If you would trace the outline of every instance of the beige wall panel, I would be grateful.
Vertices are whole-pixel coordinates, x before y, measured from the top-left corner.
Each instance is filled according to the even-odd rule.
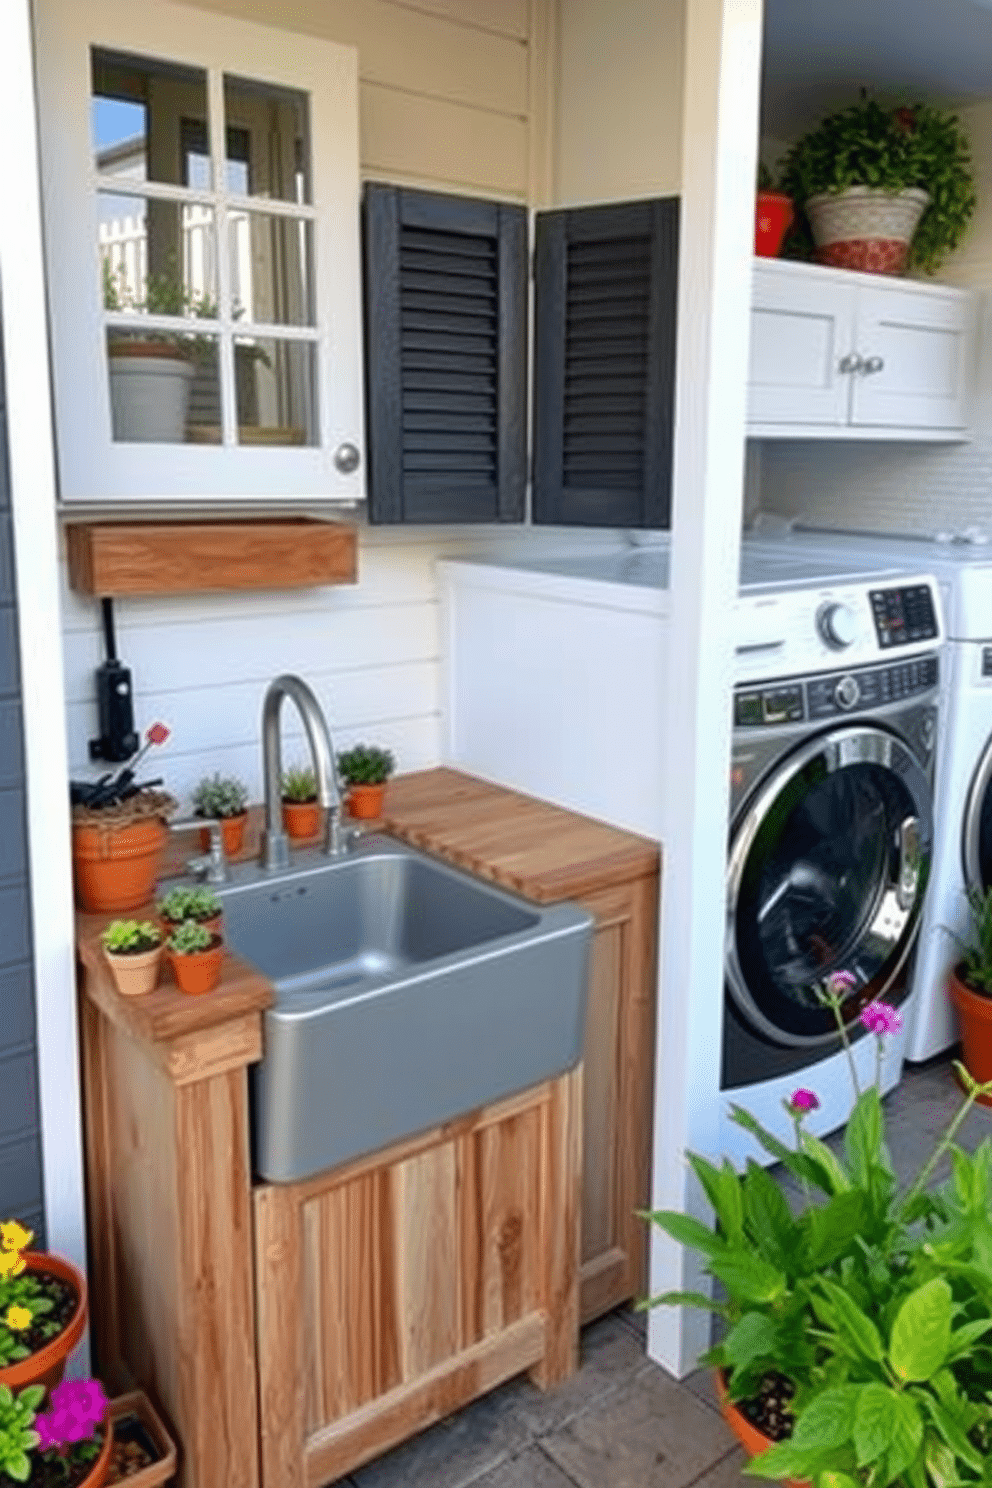
[[[526,40],[529,33],[529,8],[527,0],[407,0],[409,8],[443,16],[455,21]],[[536,0],[543,4],[546,0]]]
[[[360,88],[360,135],[362,176],[490,193],[509,199],[526,200],[528,173],[528,133],[525,121],[418,96],[404,94],[365,83]]]
[[[317,35],[358,48],[361,80],[454,100],[481,108],[524,116],[527,111],[527,48],[518,41],[383,0],[329,0],[317,7],[304,0],[265,0],[264,6],[243,0],[199,0],[209,8],[263,22],[278,27]]]
[[[679,192],[681,184],[684,0],[623,0],[621,25],[616,5],[600,0],[563,0],[559,8],[560,62],[555,197],[559,205]]]

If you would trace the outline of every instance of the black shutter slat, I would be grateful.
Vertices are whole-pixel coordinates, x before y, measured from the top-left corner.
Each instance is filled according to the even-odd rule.
[[[534,522],[586,525],[666,527],[669,523],[673,418],[678,200],[670,199],[538,213],[535,251]]]

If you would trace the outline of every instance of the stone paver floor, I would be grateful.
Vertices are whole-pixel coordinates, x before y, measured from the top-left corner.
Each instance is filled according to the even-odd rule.
[[[341,1488],[563,1488],[741,1488],[759,1481],[741,1476],[744,1457],[721,1418],[708,1374],[701,1371],[678,1383],[646,1357],[644,1316],[624,1307],[583,1330],[580,1371],[570,1382],[544,1395],[523,1378],[512,1381],[342,1481]],[[960,1101],[948,1060],[907,1068],[902,1084],[886,1101],[889,1142],[895,1168],[902,1178],[917,1170]],[[963,1145],[972,1146],[992,1129],[992,1111],[975,1110],[960,1133]]]

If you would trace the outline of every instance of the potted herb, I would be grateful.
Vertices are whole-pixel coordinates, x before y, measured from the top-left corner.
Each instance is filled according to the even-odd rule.
[[[962,1039],[964,1063],[975,1078],[983,1082],[992,1080],[992,887],[984,890],[973,887],[967,893],[970,916],[969,938],[962,943],[962,958],[948,973],[948,990],[958,1014]],[[991,1103],[983,1097],[979,1097],[983,1104]]]
[[[108,1416],[108,1402],[100,1381],[93,1379],[66,1381],[52,1389],[47,1412],[39,1412],[46,1391],[42,1385],[28,1386],[15,1395],[9,1387],[0,1385],[0,1488],[23,1485],[33,1488],[100,1488],[107,1476],[113,1441],[113,1425]]]
[[[192,995],[201,995],[214,989],[220,980],[223,955],[223,943],[221,937],[195,921],[187,920],[175,929],[166,942],[167,953],[177,985],[182,992]]]
[[[58,1255],[29,1250],[34,1233],[13,1219],[0,1224],[0,1384],[13,1389],[35,1384],[50,1386],[60,1380],[68,1357],[82,1335],[88,1312],[86,1280],[80,1269]]]
[[[793,221],[794,211],[791,197],[778,189],[771,171],[763,163],[758,170],[755,210],[755,256],[777,257],[780,253],[784,238]]]
[[[162,950],[162,934],[158,926],[149,921],[115,919],[102,931],[101,938],[105,957],[109,965],[119,992],[125,996],[143,995],[151,991],[157,983]]]
[[[283,772],[281,782],[282,815],[284,827],[288,835],[295,840],[303,840],[315,837],[319,833],[321,815],[317,797],[317,781],[313,768],[309,766],[291,766]]]
[[[223,776],[218,772],[200,780],[193,794],[194,814],[220,820],[224,850],[228,857],[233,857],[241,850],[247,818],[248,787],[236,776]],[[210,846],[209,831],[201,828],[200,844],[202,851],[208,851]]]
[[[792,146],[782,164],[782,186],[809,218],[819,262],[871,272],[900,273],[907,266],[933,273],[948,252],[957,246],[975,209],[975,193],[968,141],[956,116],[922,104],[885,108],[874,101],[866,100],[829,116]]]
[[[202,925],[213,934],[220,934],[222,921],[222,904],[213,890],[203,884],[193,887],[177,885],[158,901],[157,910],[167,935],[185,921],[191,920]]]
[[[349,786],[348,805],[350,814],[355,818],[372,819],[382,815],[385,785],[395,767],[395,760],[391,751],[377,746],[360,744],[338,754],[337,766],[340,777]]]
[[[786,1104],[796,1132],[794,1149],[779,1141],[742,1108],[732,1107],[733,1117],[799,1182],[805,1198],[795,1214],[774,1176],[752,1162],[741,1175],[725,1160],[720,1167],[694,1155],[689,1159],[715,1214],[714,1226],[665,1210],[649,1216],[670,1235],[704,1254],[707,1271],[723,1285],[724,1299],[681,1293],[664,1294],[650,1303],[705,1306],[723,1315],[726,1334],[703,1358],[717,1368],[728,1420],[749,1451],[757,1453],[747,1470],[751,1475],[812,1483],[817,1488],[934,1488],[941,1484],[981,1483],[992,1448],[992,1405],[987,1388],[992,1369],[992,1292],[985,1247],[992,1197],[992,1141],[986,1138],[972,1156],[957,1147],[953,1139],[975,1100],[992,1089],[956,1066],[965,1091],[960,1109],[911,1182],[900,1192],[888,1153],[878,1083],[861,1092],[851,1060],[856,1099],[845,1130],[842,1156],[804,1130],[804,1118],[818,1103],[814,1091],[797,1090]],[[897,1011],[877,1001],[860,1015],[877,1040],[879,1065],[883,1040],[901,1024]],[[851,1052],[838,1008],[847,973],[839,973],[822,989]],[[950,1152],[955,1180],[934,1194],[927,1189],[939,1161]]]
[[[149,748],[162,744],[170,736],[167,726],[156,722],[146,731],[144,744],[132,761],[114,777],[106,776],[94,783],[71,782],[73,868],[77,902],[86,911],[115,913],[136,909],[152,898],[167,834],[166,822],[177,805],[173,797],[156,788],[162,781],[134,782],[135,768]]]

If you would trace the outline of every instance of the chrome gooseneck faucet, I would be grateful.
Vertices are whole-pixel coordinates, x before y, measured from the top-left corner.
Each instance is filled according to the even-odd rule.
[[[287,868],[289,861],[288,840],[282,826],[281,811],[281,785],[282,767],[279,723],[282,701],[286,696],[294,702],[301,717],[308,739],[316,777],[319,803],[327,809],[325,851],[335,856],[344,850],[340,823],[341,795],[329,729],[315,694],[302,679],[292,674],[281,674],[270,683],[265,693],[262,717],[262,736],[265,824],[262,839],[261,864],[267,871],[277,871]]]

